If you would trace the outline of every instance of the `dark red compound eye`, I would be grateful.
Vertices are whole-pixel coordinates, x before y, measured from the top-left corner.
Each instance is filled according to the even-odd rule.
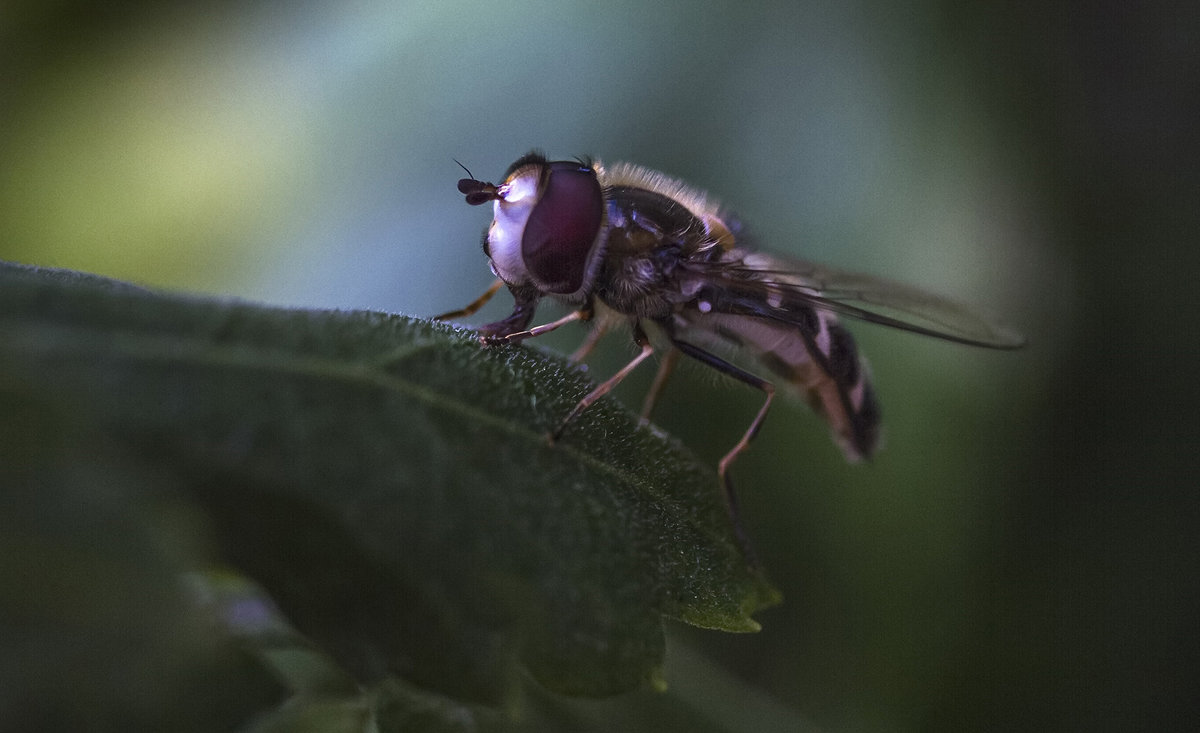
[[[603,218],[604,199],[596,174],[592,168],[573,161],[560,161],[547,164],[549,169],[542,192],[526,223],[522,241],[522,256],[529,272],[545,292],[563,295],[577,292],[583,286]]]

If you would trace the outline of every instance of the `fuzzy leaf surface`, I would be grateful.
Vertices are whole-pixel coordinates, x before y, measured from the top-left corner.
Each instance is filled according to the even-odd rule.
[[[663,616],[727,632],[756,630],[751,613],[778,600],[774,590],[741,557],[712,471],[683,448],[645,427],[615,402],[603,400],[582,414],[553,446],[545,436],[592,385],[560,359],[523,347],[480,347],[473,334],[442,324],[373,312],[306,311],[163,294],[89,275],[0,263],[0,365],[8,381],[54,401],[62,413],[122,448],[128,458],[169,475],[174,489],[203,511],[218,559],[262,586],[290,622],[362,682],[396,676],[461,699],[495,705],[511,699],[521,665],[550,690],[577,695],[604,696],[658,681],[664,653]]]

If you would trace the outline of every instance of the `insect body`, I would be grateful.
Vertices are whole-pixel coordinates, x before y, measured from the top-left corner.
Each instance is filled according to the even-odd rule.
[[[958,342],[996,348],[1016,348],[1024,342],[1019,335],[993,325],[959,305],[908,286],[751,251],[738,241],[739,226],[700,192],[662,174],[625,163],[607,167],[592,161],[550,161],[535,151],[512,163],[499,186],[471,178],[460,179],[458,187],[472,206],[493,202],[494,217],[482,245],[498,281],[472,305],[440,317],[470,315],[505,284],[515,299],[510,316],[479,328],[484,343],[519,341],[601,312],[596,337],[614,321],[627,320],[642,351],[624,368],[585,397],[566,418],[558,432],[579,412],[607,392],[658,348],[667,352],[643,411],[645,417],[680,353],[765,392],[764,404],[739,442],[722,459],[718,467],[735,527],[741,536],[729,467],[757,433],[775,393],[773,384],[712,352],[727,347],[748,352],[780,380],[796,389],[829,424],[835,440],[850,461],[869,457],[879,445],[880,411],[867,369],[849,332],[838,321],[839,314]],[[529,329],[540,300],[548,296],[574,308],[567,317]]]

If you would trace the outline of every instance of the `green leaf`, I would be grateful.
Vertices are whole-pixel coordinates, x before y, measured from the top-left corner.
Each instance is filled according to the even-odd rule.
[[[496,704],[511,700],[522,665],[546,687],[568,694],[602,696],[661,681],[664,616],[727,632],[758,629],[750,614],[777,601],[777,593],[742,559],[712,470],[606,398],[584,412],[553,446],[545,436],[592,386],[562,360],[524,347],[481,347],[472,334],[446,325],[379,313],[305,311],[159,294],[93,276],[4,264],[0,266],[0,369],[58,404],[143,465],[168,473],[179,492],[204,510],[218,558],[263,586],[290,622],[363,682],[394,675],[460,699]]]
[[[5,730],[174,731],[229,730],[266,706],[276,705],[286,694],[265,668],[218,630],[180,593],[179,574],[191,564],[208,561],[195,539],[199,521],[194,508],[170,493],[168,478],[127,461],[109,440],[79,423],[59,405],[15,379],[0,356],[0,572],[0,727]]]

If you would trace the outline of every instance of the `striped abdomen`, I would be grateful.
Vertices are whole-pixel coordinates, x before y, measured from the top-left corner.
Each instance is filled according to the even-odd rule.
[[[811,407],[829,423],[835,441],[851,462],[871,457],[878,447],[880,435],[880,411],[866,364],[860,356],[853,338],[832,313],[806,307],[806,312],[794,323],[755,316],[712,312],[708,313],[683,312],[676,315],[676,325],[684,327],[692,339],[711,333],[727,344],[746,348],[769,370],[804,396]]]

